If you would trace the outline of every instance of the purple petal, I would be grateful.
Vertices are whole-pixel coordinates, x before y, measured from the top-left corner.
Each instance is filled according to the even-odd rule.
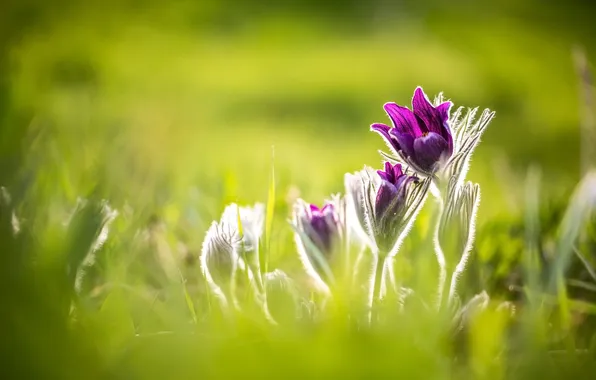
[[[386,181],[389,181],[388,176],[388,174],[382,170],[377,170],[377,173],[381,178],[382,179]]]
[[[393,182],[391,181],[392,171],[392,167],[390,162],[385,162],[384,166],[384,170],[377,170],[378,175],[384,180],[389,182]]]
[[[412,177],[404,175],[402,175],[397,179],[395,184],[396,188],[402,192],[402,193],[405,192],[405,186],[403,185],[406,185],[409,178],[413,178]]]
[[[441,135],[449,142],[451,154],[453,149],[453,141],[450,128],[448,123],[450,110],[453,104],[449,101],[443,103],[436,107],[436,111],[438,114],[441,121]]]
[[[391,119],[394,126],[400,133],[406,133],[411,135],[415,137],[422,135],[424,131],[420,129],[419,124],[414,114],[411,110],[406,107],[399,106],[395,103],[387,103],[383,106],[385,110]]]
[[[433,105],[432,104],[423,90],[419,85],[415,90],[412,100],[412,106],[414,111],[419,110],[431,108],[434,109]]]
[[[408,188],[411,182],[417,182],[418,178],[415,176],[403,175],[397,182],[396,186],[397,186],[398,190],[399,204],[402,204],[405,200],[407,193]]]
[[[394,168],[391,164],[390,162],[386,161],[384,165],[384,170],[378,170],[377,172],[382,179],[391,183],[395,182],[394,172]]]
[[[450,157],[453,153],[453,138],[450,130],[446,122],[445,124],[445,131],[446,136],[442,136],[447,139],[446,140],[448,144],[447,155],[447,157]]]
[[[323,215],[313,216],[313,217],[310,223],[311,229],[307,230],[307,234],[312,242],[324,253],[329,251],[331,247],[332,232],[331,227],[326,218]]]
[[[377,132],[385,140],[388,145],[394,149],[395,153],[402,149],[396,139],[392,138],[390,134],[391,127],[388,126],[384,124],[378,123],[376,123],[371,125],[370,129],[373,131]]]
[[[380,134],[388,134],[388,133],[391,128],[391,127],[385,124],[381,123],[375,123],[371,125],[370,129],[377,132]]]
[[[390,173],[391,173],[393,168],[392,167],[391,163],[387,161],[386,163],[385,161],[384,167],[384,171],[389,174]]]
[[[332,203],[326,203],[322,209],[321,210],[322,213],[324,214],[333,213],[334,211],[334,207]]]
[[[417,87],[412,100],[412,104],[413,112],[418,119],[424,124],[429,132],[434,132],[443,136],[444,122],[441,115],[446,114],[446,110],[440,111],[434,108],[423,91],[421,87]]]
[[[402,175],[403,177],[403,173],[401,164],[396,164],[393,168],[393,172],[395,179],[396,180],[398,180]]]
[[[436,110],[442,122],[444,123],[448,121],[449,117],[450,110],[453,104],[449,101],[443,103],[436,107]]]
[[[390,132],[397,144],[407,157],[412,157],[414,154],[414,148],[413,146],[415,137],[409,134],[403,133],[398,132],[396,129],[392,129]]]
[[[392,203],[395,197],[398,193],[398,189],[391,183],[384,180],[377,193],[375,204],[375,215],[379,216],[384,214],[387,209]]]
[[[443,137],[436,133],[431,132],[424,136],[420,137],[415,140],[413,145],[414,147],[415,155],[414,160],[419,167],[427,172],[431,172],[435,169],[435,165],[441,160],[448,155],[449,148],[448,143]]]
[[[333,203],[326,202],[320,209],[317,205],[311,204],[305,205],[306,210],[302,222],[304,231],[312,243],[324,254],[330,254],[333,247],[334,241],[338,234],[338,221],[336,212]]]

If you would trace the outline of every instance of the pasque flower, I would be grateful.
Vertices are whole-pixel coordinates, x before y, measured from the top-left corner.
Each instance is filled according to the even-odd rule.
[[[480,200],[480,185],[469,182],[459,185],[454,176],[448,183],[443,210],[436,226],[435,249],[441,249],[438,254],[442,256],[440,264],[443,271],[441,281],[447,280],[445,271],[452,272],[448,296],[448,301],[452,302],[457,292],[458,281],[465,270],[473,245],[475,237],[475,223]],[[443,288],[439,291],[442,298]]]
[[[334,206],[332,203],[327,203],[321,208],[320,208],[313,204],[309,205],[307,213],[301,215],[306,219],[303,224],[309,238],[323,254],[328,255],[331,253],[335,241],[339,238],[340,232],[338,216]]]
[[[374,268],[371,274],[369,286],[369,307],[373,306],[373,299],[382,299],[382,284],[384,277],[384,269],[387,259],[396,255],[400,247],[425,199],[431,179],[427,178],[421,181],[415,176],[407,174],[403,169],[401,164],[393,164],[386,162],[383,170],[374,171],[367,166],[361,171],[354,174],[346,174],[345,181],[349,204],[349,208],[354,216],[352,220],[359,220],[361,234],[370,247],[373,255]]]
[[[381,247],[385,252],[392,246],[398,230],[397,226],[402,223],[402,218],[406,209],[406,198],[408,186],[411,182],[418,181],[417,177],[408,175],[403,172],[401,164],[393,165],[386,161],[384,170],[377,170],[378,177],[381,179],[377,192],[374,207],[374,223],[376,227],[376,239],[377,243],[381,243]]]
[[[235,298],[233,287],[236,270],[248,271],[248,277],[252,280],[254,275],[250,267],[251,262],[258,262],[258,246],[263,231],[264,211],[264,204],[257,203],[252,207],[240,207],[235,204],[228,205],[222,214],[220,221],[213,221],[205,236],[203,243],[201,255],[201,269],[213,293],[227,306],[228,297]],[[249,259],[248,267],[243,258]]]
[[[313,279],[318,287],[324,291],[329,291],[328,282],[334,278],[329,266],[341,244],[341,240],[344,235],[344,199],[337,196],[330,199],[320,208],[301,199],[296,200],[294,207],[293,223],[296,230],[295,238],[300,258],[307,272]]]
[[[412,101],[412,110],[394,103],[385,103],[384,108],[392,122],[392,127],[379,123],[372,124],[371,129],[381,135],[392,151],[421,174],[430,175],[440,168],[453,154],[454,146],[452,134],[449,124],[449,114],[452,103],[448,101],[435,106],[431,104],[421,87],[416,87]]]
[[[429,184],[425,181],[422,185],[417,177],[404,172],[402,165],[386,162],[383,170],[374,171],[368,167],[355,174],[347,174],[345,179],[346,189],[350,199],[350,209],[355,215],[370,246],[381,255],[386,255],[393,251],[395,245],[404,229],[406,229],[412,216],[414,216],[426,193]]]
[[[418,180],[415,176],[407,176],[402,170],[401,164],[392,165],[391,163],[385,161],[384,170],[377,170],[377,173],[381,179],[381,184],[377,193],[375,205],[375,215],[380,222],[398,213],[400,208],[403,208],[405,202],[406,188],[409,182]]]

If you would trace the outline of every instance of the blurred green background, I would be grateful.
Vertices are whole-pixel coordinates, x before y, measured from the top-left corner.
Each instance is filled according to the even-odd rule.
[[[3,2],[1,39],[3,136],[4,152],[21,149],[21,158],[2,156],[3,176],[18,166],[33,166],[30,150],[38,152],[37,171],[54,170],[62,176],[56,183],[71,198],[91,184],[100,183],[112,200],[123,199],[133,202],[154,202],[159,184],[171,191],[199,185],[211,196],[220,196],[221,172],[232,173],[236,185],[227,196],[249,201],[264,198],[273,146],[280,184],[297,186],[302,194],[315,202],[329,192],[342,190],[342,173],[359,169],[363,163],[379,165],[376,149],[385,148],[379,137],[367,131],[370,123],[388,121],[381,107],[386,100],[408,105],[415,85],[422,85],[430,97],[441,91],[457,105],[487,107],[498,113],[475,157],[470,178],[481,183],[489,201],[482,205],[481,219],[515,208],[515,188],[530,163],[542,166],[549,191],[567,188],[579,179],[580,85],[571,54],[574,46],[581,46],[593,57],[593,6],[579,1],[499,1],[485,2],[463,1],[257,1],[55,1],[9,0]]]
[[[111,328],[123,330],[121,315],[98,315],[74,340],[89,336],[102,342],[87,351],[63,338],[61,310],[54,306],[64,290],[53,282],[63,235],[59,227],[79,198],[106,199],[120,211],[123,235],[115,241],[100,278],[141,286],[168,283],[160,271],[164,261],[149,262],[134,241],[138,228],[167,229],[160,236],[189,263],[193,263],[207,227],[230,201],[249,203],[266,200],[273,164],[277,194],[275,254],[281,259],[293,255],[290,229],[284,227],[292,199],[299,196],[319,205],[329,193],[343,191],[343,173],[382,163],[376,149],[386,148],[380,138],[368,130],[372,122],[389,122],[381,106],[389,100],[408,106],[415,87],[420,84],[431,97],[441,91],[458,106],[489,108],[498,113],[473,157],[469,179],[481,184],[479,249],[520,252],[518,223],[524,212],[524,185],[528,168],[537,165],[543,173],[540,194],[548,203],[563,204],[580,177],[580,127],[584,110],[581,80],[574,63],[574,49],[583,49],[592,63],[596,57],[595,5],[579,0],[424,1],[406,0],[335,1],[177,0],[166,1],[146,0],[2,0],[0,10],[0,184],[8,187],[19,214],[35,231],[33,242],[2,243],[5,252],[35,251],[33,269],[25,275],[14,269],[21,258],[4,255],[0,274],[3,304],[12,311],[0,325],[13,327],[8,341],[21,343],[3,354],[28,355],[39,364],[40,373],[73,378],[95,365],[95,354],[111,352],[113,341],[100,341]],[[185,305],[177,289],[157,313],[172,326],[186,324]],[[136,317],[149,312],[145,304],[137,299],[128,306]],[[196,264],[183,273],[191,284],[198,282]],[[493,232],[503,220],[505,231]],[[154,321],[149,331],[164,326]],[[61,349],[50,350],[57,339]],[[481,231],[490,224],[485,240]]]

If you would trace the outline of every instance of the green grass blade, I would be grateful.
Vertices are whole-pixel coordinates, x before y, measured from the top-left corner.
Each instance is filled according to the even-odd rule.
[[[268,273],[269,256],[271,245],[271,237],[272,227],[275,209],[275,199],[276,195],[275,188],[275,178],[274,155],[274,150],[272,147],[272,158],[270,180],[268,191],[267,205],[266,208],[265,231],[265,248],[259,258],[261,260],[260,265],[264,273]]]
[[[197,322],[197,318],[195,306],[189,293],[186,284],[186,280],[183,275],[181,271],[179,269],[179,273],[182,287],[183,290],[186,303],[194,323],[196,324]]]
[[[565,212],[563,219],[559,228],[559,237],[556,246],[556,256],[554,264],[550,274],[549,284],[549,288],[551,292],[557,289],[568,266],[577,240],[593,210],[596,206],[596,171],[592,171],[585,176],[577,187]]]
[[[596,282],[596,270],[584,255],[575,247],[573,248],[574,252],[577,258],[581,261],[585,268],[588,273],[594,282]]]
[[[540,268],[539,250],[540,228],[539,201],[540,193],[541,171],[536,167],[531,167],[527,173],[525,191],[525,251],[523,255],[524,276],[526,277],[527,283],[530,290],[529,295],[538,292]]]

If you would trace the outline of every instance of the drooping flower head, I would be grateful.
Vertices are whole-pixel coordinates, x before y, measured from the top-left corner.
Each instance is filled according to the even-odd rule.
[[[417,177],[404,172],[401,164],[393,165],[387,161],[383,170],[374,171],[368,167],[361,171],[354,174],[346,174],[345,182],[349,200],[349,208],[354,220],[359,225],[356,229],[361,231],[360,236],[364,236],[367,243],[373,250],[382,255],[394,255],[405,232],[407,231],[425,198],[429,183],[428,180],[420,182]]]
[[[386,103],[384,107],[392,122],[392,127],[379,123],[372,124],[371,129],[381,135],[394,153],[400,157],[418,172],[425,175],[431,175],[440,168],[453,154],[454,144],[449,122],[449,114],[452,103],[448,101],[435,106],[431,104],[421,87],[416,87],[412,101],[412,110],[394,103]]]
[[[323,290],[328,291],[327,282],[331,281],[330,265],[334,259],[335,254],[341,245],[341,240],[344,235],[344,199],[336,196],[329,200],[320,208],[315,205],[307,203],[300,198],[295,202],[293,220],[296,231],[295,238],[301,260],[308,274],[314,279],[317,286]]]

